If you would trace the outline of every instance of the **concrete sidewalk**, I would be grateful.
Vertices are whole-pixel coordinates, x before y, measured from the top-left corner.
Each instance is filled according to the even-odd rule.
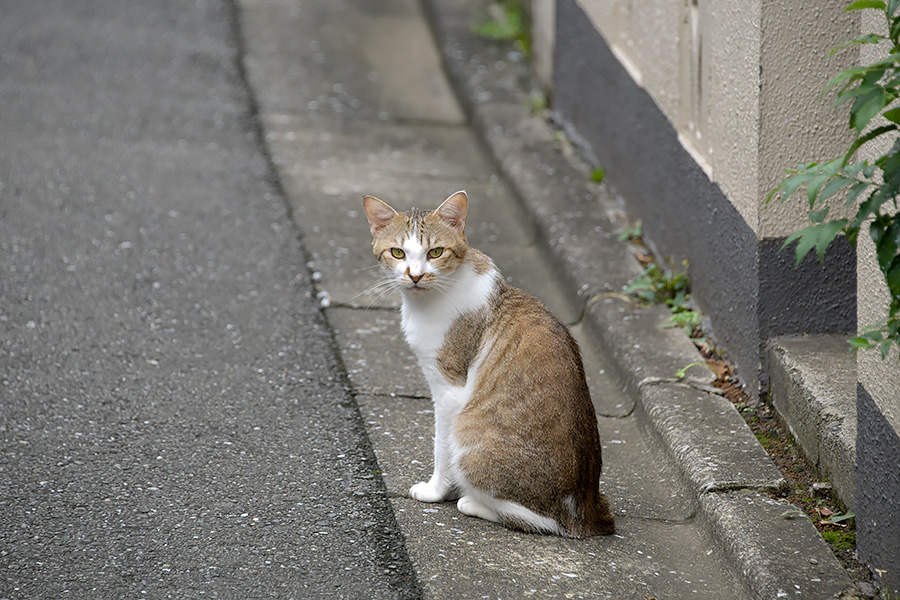
[[[662,310],[633,308],[614,296],[639,270],[626,245],[616,240],[610,216],[618,207],[562,154],[549,125],[526,110],[528,71],[522,59],[469,33],[482,4],[431,0],[422,5],[414,0],[332,0],[306,4],[293,0],[240,0],[248,77],[256,95],[268,146],[310,255],[320,301],[333,328],[420,585],[427,598],[827,598],[854,593],[848,577],[806,518],[785,519],[790,507],[767,496],[785,482],[731,404],[713,392],[701,374],[685,383],[674,380],[674,372],[699,358],[689,341],[674,329],[659,329],[666,316]],[[489,254],[513,284],[537,294],[572,328],[583,349],[603,441],[604,473],[601,484],[617,514],[617,535],[580,541],[518,533],[459,515],[453,504],[426,505],[407,498],[408,486],[430,475],[432,412],[427,386],[399,331],[398,298],[371,291],[378,278],[360,197],[372,193],[398,207],[431,208],[457,189],[469,191],[472,211],[467,230],[470,243]],[[437,32],[442,50],[434,43],[429,22]]]

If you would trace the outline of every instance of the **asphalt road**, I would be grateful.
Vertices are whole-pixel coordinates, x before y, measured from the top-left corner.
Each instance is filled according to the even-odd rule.
[[[233,5],[224,0],[0,0],[0,465],[0,598],[410,598],[418,595],[405,551],[329,329],[314,299],[301,240],[259,141],[251,97],[240,69]]]

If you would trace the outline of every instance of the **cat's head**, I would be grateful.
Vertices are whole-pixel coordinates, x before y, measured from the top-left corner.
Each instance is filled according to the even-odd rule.
[[[385,273],[395,286],[406,292],[418,294],[431,289],[440,289],[463,262],[468,246],[464,232],[468,205],[466,192],[460,191],[450,196],[435,210],[428,212],[415,209],[400,213],[374,196],[364,196],[363,204],[373,237],[373,252]]]

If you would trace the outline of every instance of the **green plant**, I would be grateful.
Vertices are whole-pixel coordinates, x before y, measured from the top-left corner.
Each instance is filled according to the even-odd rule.
[[[840,45],[833,52],[850,45],[883,43],[890,49],[887,55],[871,64],[844,69],[827,83],[823,93],[836,88],[835,107],[850,103],[849,127],[854,133],[854,139],[843,156],[823,162],[802,163],[788,174],[768,196],[767,204],[778,194],[782,202],[804,186],[812,224],[788,237],[784,246],[794,243],[797,264],[814,248],[821,262],[827,247],[842,232],[854,246],[862,227],[868,224],[869,234],[875,245],[877,261],[890,293],[888,318],[864,329],[849,343],[856,349],[878,348],[884,359],[894,344],[900,345],[900,216],[897,198],[900,192],[900,108],[895,102],[900,95],[900,0],[856,0],[845,11],[872,9],[883,13],[887,34],[870,34],[859,36]],[[854,161],[857,153],[862,147],[885,135],[894,142],[879,157]],[[845,194],[844,204],[851,213],[848,218],[830,218],[829,213],[839,193]]]
[[[855,518],[855,513],[851,512],[844,513],[838,513],[830,516],[826,521],[832,524],[839,524],[844,522]]]
[[[831,545],[835,551],[851,549],[856,546],[856,537],[855,532],[837,531],[823,531],[822,534],[823,539]]]
[[[526,11],[521,0],[499,0],[488,7],[489,19],[473,26],[472,31],[481,37],[495,41],[516,42],[519,48],[526,56],[530,56],[531,48],[531,34]]]
[[[618,232],[618,241],[640,241],[643,235],[642,226],[642,220],[639,219],[633,222],[630,222],[623,227]]]
[[[600,183],[604,180],[605,176],[605,172],[603,168],[595,168],[591,173],[590,178],[592,182],[596,183]]]
[[[703,352],[712,352],[712,346],[703,335],[700,327],[702,319],[700,313],[690,308],[688,301],[690,297],[688,280],[686,270],[689,261],[682,262],[685,270],[679,271],[667,271],[655,263],[649,263],[641,274],[625,287],[624,292],[646,305],[665,304],[672,313],[663,327],[680,327]],[[676,373],[678,380],[683,379],[687,370],[697,364],[710,365],[703,363],[691,363]],[[630,239],[620,233],[619,240]],[[640,221],[636,224],[640,228]]]
[[[678,370],[676,373],[676,377],[679,381],[683,380],[686,376],[687,371],[693,367],[698,366],[704,366],[706,367],[715,374],[717,374],[715,369],[706,361],[695,361]]]
[[[770,431],[761,431],[756,433],[756,437],[760,444],[768,451],[770,450],[773,444],[777,439],[777,434]]]
[[[689,337],[695,337],[696,330],[700,327],[702,320],[699,311],[684,309],[679,312],[675,312],[670,318],[671,327],[680,327]]]
[[[535,115],[539,115],[547,109],[549,104],[548,94],[545,92],[539,92],[535,91],[530,94],[528,98],[528,104],[531,112]]]
[[[688,287],[688,281],[686,271],[676,271],[668,272],[657,264],[651,263],[645,267],[643,272],[624,289],[625,293],[633,296],[643,303],[649,305],[663,303],[676,312],[687,309],[687,300],[689,296]],[[684,261],[683,266],[687,268],[687,261]]]

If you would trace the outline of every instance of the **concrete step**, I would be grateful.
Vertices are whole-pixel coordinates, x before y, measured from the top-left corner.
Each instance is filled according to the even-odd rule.
[[[856,360],[843,336],[817,336],[813,337],[780,338],[770,342],[768,352],[771,399],[810,461],[815,465],[820,475],[830,481],[839,497],[850,511],[855,511],[857,414],[856,409]]]

